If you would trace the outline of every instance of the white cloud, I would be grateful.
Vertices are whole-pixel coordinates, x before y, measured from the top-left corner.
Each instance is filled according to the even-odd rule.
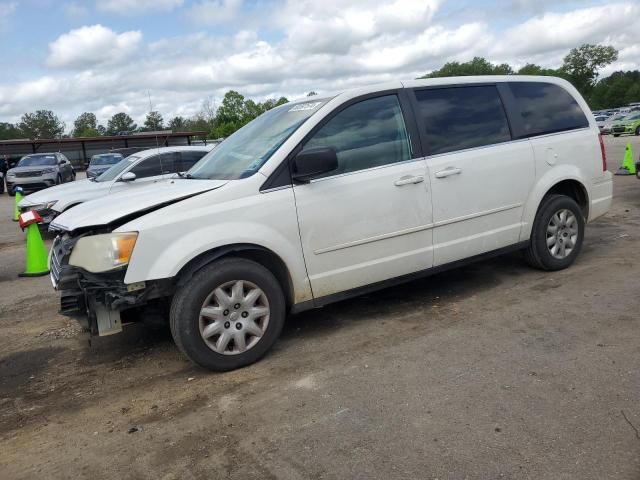
[[[182,6],[185,0],[96,0],[96,5],[99,10],[121,15],[136,15],[144,13],[163,12],[170,11]]]
[[[126,111],[140,124],[148,108],[147,90],[166,121],[175,115],[189,116],[197,112],[205,98],[212,97],[219,102],[224,92],[232,88],[257,99],[282,96],[297,98],[312,90],[323,93],[400,78],[414,78],[452,60],[465,61],[478,54],[494,62],[507,62],[517,67],[529,62],[557,67],[570,48],[586,43],[610,44],[620,50],[619,60],[602,72],[640,68],[640,5],[629,1],[620,1],[607,7],[587,7],[565,12],[523,16],[523,20],[501,31],[479,18],[461,20],[448,12],[439,12],[440,0],[296,0],[283,0],[279,7],[266,8],[264,2],[242,7],[240,0],[198,0],[186,14],[200,13],[201,24],[217,24],[223,17],[232,27],[212,33],[205,28],[181,36],[161,38],[145,45],[141,32],[117,32],[98,24],[66,33],[51,43],[47,64],[51,67],[65,67],[59,71],[48,70],[43,76],[14,84],[0,84],[0,121],[16,121],[22,113],[40,108],[53,108],[69,125],[81,111],[94,111],[102,122],[118,111]]]
[[[47,59],[47,65],[54,68],[67,67],[89,68],[98,64],[119,62],[132,55],[138,47],[142,38],[141,31],[130,31],[119,34],[104,26],[98,24],[91,26],[85,26],[62,35],[49,44],[49,55]]]
[[[588,8],[584,8],[562,13],[546,13],[532,18],[507,30],[497,43],[493,52],[497,54],[524,55],[532,55],[561,50],[567,50],[587,41],[613,41],[627,31],[637,33],[640,26],[640,5],[636,3],[616,3]]]
[[[225,23],[230,21],[236,17],[240,11],[242,4],[242,0],[202,0],[192,6],[187,13],[187,17],[193,22],[200,25],[215,25]]]

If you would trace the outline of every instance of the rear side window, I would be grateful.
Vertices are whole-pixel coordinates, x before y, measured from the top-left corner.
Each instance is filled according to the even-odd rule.
[[[523,132],[518,136],[533,136],[588,127],[588,121],[582,109],[571,95],[563,88],[554,84],[534,82],[510,82],[509,86],[515,98],[516,107],[521,112]]]
[[[161,157],[164,155],[156,155],[156,156],[146,159],[142,161],[137,165],[130,170],[135,174],[137,178],[144,178],[161,175],[163,172],[164,163],[171,159],[163,158],[161,163]]]
[[[181,161],[179,166],[176,171],[179,172],[187,171],[191,168],[208,152],[204,151],[184,151],[180,153],[181,157]]]
[[[425,150],[428,155],[437,154],[511,141],[511,137],[507,118],[496,86],[489,86],[470,86],[416,90],[415,95],[419,106],[418,114],[421,118],[424,137],[426,141]]]

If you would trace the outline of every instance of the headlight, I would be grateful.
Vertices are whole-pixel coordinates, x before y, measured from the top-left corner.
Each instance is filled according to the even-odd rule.
[[[15,175],[15,173],[11,172],[7,172],[7,177],[14,177]]]
[[[42,171],[43,174],[54,173],[56,170],[53,168],[47,168],[43,170]]]
[[[112,270],[128,264],[135,244],[138,236],[138,232],[129,232],[125,233],[117,233],[94,235],[80,238],[73,249],[69,260],[69,264],[82,268],[90,272],[102,272]]]

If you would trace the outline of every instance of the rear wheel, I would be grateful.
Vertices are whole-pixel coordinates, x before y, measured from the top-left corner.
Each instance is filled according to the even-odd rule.
[[[618,137],[621,135],[619,134],[613,134],[614,137]]]
[[[171,305],[170,324],[173,337],[179,349],[194,363],[211,370],[224,371],[246,366],[259,360],[272,346],[280,335],[285,319],[285,302],[282,290],[275,276],[260,264],[242,258],[226,258],[202,268],[184,285],[175,294]]]
[[[635,135],[638,136],[640,136],[640,126],[638,126],[635,131]]]
[[[5,189],[5,184],[3,179],[1,177],[0,180],[0,194],[3,194]]]
[[[529,246],[525,251],[525,258],[530,265],[536,268],[553,271],[566,268],[574,262],[581,249],[584,235],[585,222],[583,214],[579,206],[572,198],[562,195],[549,195],[543,199],[537,213],[533,226]]]
[[[56,185],[59,185],[63,183],[62,178],[63,177],[59,174],[58,173],[56,180]]]

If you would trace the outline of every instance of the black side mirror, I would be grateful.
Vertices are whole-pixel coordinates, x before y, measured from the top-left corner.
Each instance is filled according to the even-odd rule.
[[[299,152],[293,160],[292,171],[292,176],[293,180],[302,183],[307,183],[314,178],[337,169],[338,163],[336,152],[334,148],[328,148],[322,147],[320,148],[312,148]]]

